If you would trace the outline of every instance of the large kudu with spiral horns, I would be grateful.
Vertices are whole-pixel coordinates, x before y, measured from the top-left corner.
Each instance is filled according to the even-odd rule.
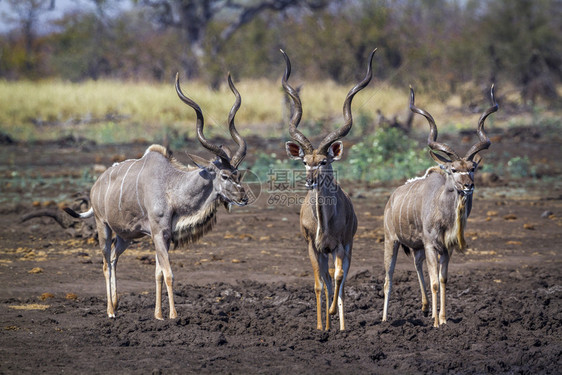
[[[107,300],[107,315],[114,318],[117,305],[116,268],[119,257],[134,239],[148,235],[152,237],[156,251],[156,292],[155,317],[162,320],[162,280],[166,285],[169,302],[169,317],[174,319],[177,315],[174,303],[173,287],[173,277],[168,254],[171,243],[181,246],[196,240],[212,229],[216,221],[216,209],[221,203],[228,207],[232,204],[245,205],[248,201],[247,193],[241,185],[242,173],[237,170],[246,154],[246,142],[235,129],[234,118],[241,104],[241,98],[229,75],[228,80],[230,87],[236,98],[228,119],[230,134],[239,147],[233,155],[225,148],[216,145],[207,140],[203,134],[204,118],[200,107],[182,93],[177,75],[175,86],[179,98],[194,110],[197,116],[196,129],[199,142],[216,156],[210,160],[188,154],[197,167],[188,167],[178,162],[164,146],[151,145],[140,159],[127,160],[113,165],[98,178],[90,192],[91,208],[86,213],[79,214],[70,209],[65,209],[70,215],[80,218],[95,217],[100,246],[103,253],[103,268],[106,282]]]
[[[326,330],[330,329],[330,315],[336,314],[336,305],[340,321],[340,330],[345,330],[345,325],[343,305],[344,301],[344,285],[351,261],[353,238],[357,228],[357,220],[351,200],[337,183],[333,175],[332,162],[340,159],[343,152],[343,145],[340,139],[346,136],[351,129],[353,123],[351,109],[352,98],[369,83],[372,76],[371,65],[375,50],[370,54],[366,75],[363,80],[350,90],[343,104],[344,125],[325,136],[317,148],[297,129],[302,116],[302,105],[297,91],[287,83],[291,72],[290,60],[285,52],[282,51],[286,64],[286,68],[282,81],[282,85],[293,105],[294,109],[289,126],[289,132],[293,141],[286,142],[286,150],[290,158],[301,160],[304,164],[306,171],[306,182],[305,187],[309,190],[301,207],[300,216],[301,231],[308,243],[308,252],[313,267],[317,310],[317,328],[322,331],[322,290],[325,289],[326,301]],[[335,284],[333,286],[328,264],[330,253],[333,257],[335,269],[334,274]]]
[[[464,157],[460,157],[449,145],[437,142],[437,128],[433,117],[427,112],[414,106],[414,90],[410,89],[410,110],[425,117],[430,127],[428,142],[431,157],[440,165],[428,169],[424,176],[410,180],[393,192],[385,208],[384,215],[384,231],[385,235],[384,258],[385,270],[383,322],[387,320],[388,307],[392,284],[392,278],[400,244],[408,255],[411,248],[414,252],[414,261],[422,296],[422,311],[427,317],[428,311],[428,303],[423,272],[423,260],[427,260],[428,271],[430,279],[432,298],[432,315],[435,327],[446,323],[445,306],[445,288],[447,280],[448,262],[454,250],[464,251],[466,247],[464,232],[467,219],[471,211],[474,186],[474,174],[481,160],[479,152],[488,148],[491,143],[484,130],[484,123],[487,117],[499,109],[494,97],[494,85],[490,91],[492,106],[482,114],[478,123],[477,133],[479,141],[470,148]],[[439,291],[440,297],[440,309],[437,315],[437,295]]]

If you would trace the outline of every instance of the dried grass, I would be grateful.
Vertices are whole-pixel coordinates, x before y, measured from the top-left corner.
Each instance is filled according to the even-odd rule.
[[[152,142],[158,142],[167,134],[177,133],[195,137],[195,113],[178,99],[172,82],[161,84],[104,80],[75,83],[53,80],[35,82],[25,81],[0,81],[0,130],[18,140],[26,141],[54,139],[70,135],[85,137],[101,143],[119,143],[142,139]],[[242,106],[236,117],[237,126],[243,135],[256,134],[266,137],[277,137],[286,135],[286,107],[280,82],[263,79],[253,79],[234,82],[242,95]],[[291,84],[296,87],[302,84],[301,95],[303,106],[303,124],[325,124],[328,129],[342,123],[342,106],[349,89],[355,84],[339,85],[331,81],[318,82],[300,81],[296,78]],[[377,81],[375,77],[368,87],[355,96],[352,113],[356,119],[361,114],[376,122],[378,109],[388,118],[396,117],[404,123],[408,115],[409,91],[407,87],[395,88],[385,81]],[[234,98],[225,82],[216,92],[200,82],[182,80],[182,88],[186,94],[197,102],[203,110],[206,122],[206,132],[210,137],[217,136],[229,137],[226,122]],[[431,93],[421,89],[416,94],[416,104],[430,112],[435,118],[440,129],[445,131],[475,128],[481,112],[470,114],[459,109],[463,106],[460,93],[437,100]],[[490,126],[501,126],[517,123],[532,115],[527,113],[505,116],[500,112],[489,121]],[[481,91],[462,86],[462,90],[476,103],[483,107],[489,105],[489,98],[479,96]],[[498,87],[496,95],[512,102],[517,103],[518,90],[508,87]],[[428,123],[417,115],[414,119],[414,128],[425,129]],[[319,130],[305,125],[302,132]],[[557,115],[544,110],[544,116]]]

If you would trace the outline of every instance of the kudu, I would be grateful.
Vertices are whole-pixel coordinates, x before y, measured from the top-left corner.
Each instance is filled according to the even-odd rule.
[[[80,218],[95,217],[100,246],[103,252],[103,268],[106,282],[107,298],[107,313],[110,318],[114,317],[117,306],[116,268],[119,257],[134,239],[148,235],[152,237],[156,251],[156,268],[155,272],[156,288],[155,319],[162,319],[162,280],[166,285],[170,309],[169,317],[174,319],[177,315],[174,303],[173,288],[173,277],[168,254],[171,242],[177,246],[183,246],[198,239],[213,228],[216,221],[216,212],[220,202],[229,208],[231,204],[246,205],[249,197],[241,184],[242,173],[237,169],[246,154],[246,143],[236,130],[234,123],[235,116],[241,104],[241,98],[229,75],[228,79],[229,85],[236,98],[229,115],[228,121],[231,137],[239,146],[233,156],[228,150],[209,142],[203,134],[204,118],[200,107],[181,91],[178,74],[176,76],[175,88],[180,99],[195,111],[197,136],[202,146],[217,156],[210,160],[188,154],[197,167],[188,167],[177,161],[165,147],[158,145],[151,145],[141,158],[116,163],[102,174],[93,185],[90,194],[91,207],[87,212],[79,214],[69,208],[65,210],[73,216]]]
[[[305,187],[309,190],[301,207],[300,216],[301,231],[308,244],[308,252],[313,267],[317,310],[317,329],[322,330],[322,291],[325,287],[326,299],[326,330],[330,329],[330,315],[336,314],[336,300],[340,322],[340,330],[345,330],[345,324],[343,307],[344,297],[344,285],[351,261],[353,238],[357,228],[357,220],[352,203],[348,195],[343,191],[334,178],[331,164],[342,157],[343,145],[340,139],[346,136],[351,129],[353,123],[351,105],[353,97],[369,83],[372,76],[371,65],[375,50],[370,55],[366,74],[363,80],[350,90],[343,104],[344,125],[326,136],[320,143],[319,147],[315,149],[310,141],[297,129],[302,116],[302,104],[297,91],[287,83],[291,72],[290,61],[286,53],[282,51],[286,64],[286,68],[282,81],[282,86],[291,100],[294,108],[289,126],[289,132],[293,141],[286,142],[286,150],[290,158],[301,160],[304,164],[306,171],[306,180]],[[329,270],[329,253],[334,257],[334,266],[335,292]]]
[[[387,320],[388,305],[392,286],[392,279],[400,244],[408,255],[413,248],[414,254],[414,261],[422,296],[422,312],[428,316],[428,302],[423,272],[423,260],[427,260],[432,296],[432,315],[435,327],[446,323],[445,306],[445,289],[447,281],[448,263],[454,249],[463,252],[466,247],[464,232],[467,219],[471,211],[474,186],[474,174],[481,160],[479,152],[488,148],[491,143],[484,131],[484,122],[489,115],[499,109],[494,97],[494,85],[491,86],[491,97],[492,105],[480,117],[477,130],[479,141],[470,148],[464,157],[460,157],[450,146],[436,141],[438,133],[434,119],[430,114],[414,105],[414,90],[410,89],[410,110],[425,117],[430,127],[428,142],[431,157],[440,165],[428,169],[423,177],[411,179],[394,191],[386,205],[384,212],[384,230],[385,236],[384,259],[385,271],[383,321]],[[440,310],[437,316],[437,294],[439,290],[440,296]]]

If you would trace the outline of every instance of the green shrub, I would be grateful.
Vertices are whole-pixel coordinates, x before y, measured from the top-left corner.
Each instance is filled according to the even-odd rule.
[[[513,178],[536,177],[536,172],[535,167],[532,167],[529,159],[527,156],[521,157],[518,156],[511,159],[507,162],[507,169],[511,177]]]
[[[511,157],[506,152],[502,157],[508,159],[507,163],[503,162],[494,163],[488,162],[483,164],[480,172],[485,172],[497,174],[499,176],[507,177],[516,179],[519,178],[537,178],[537,170],[536,166],[533,166],[528,156],[520,157],[521,156]]]
[[[288,170],[303,169],[302,164],[295,160],[290,159],[286,157],[282,159],[278,159],[275,153],[268,154],[261,151],[257,156],[256,161],[248,168],[255,174],[256,174],[262,183],[268,181],[269,181],[272,170]]]
[[[349,167],[339,167],[338,176],[344,179],[366,181],[389,181],[418,175],[434,163],[416,141],[407,137],[403,132],[395,128],[379,129],[364,141],[358,143],[351,147],[348,158]]]

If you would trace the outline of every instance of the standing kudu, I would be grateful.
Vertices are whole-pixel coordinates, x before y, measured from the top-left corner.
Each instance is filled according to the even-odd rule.
[[[107,313],[110,318],[114,317],[117,306],[116,269],[119,256],[124,252],[133,239],[148,235],[152,237],[156,251],[156,292],[155,317],[162,320],[162,280],[166,285],[170,308],[169,317],[174,319],[177,315],[174,304],[173,287],[173,277],[168,254],[171,243],[181,246],[193,242],[212,229],[216,221],[216,212],[220,202],[229,207],[231,204],[244,205],[249,201],[247,195],[241,184],[242,173],[237,169],[246,154],[246,143],[235,128],[234,119],[241,104],[241,98],[229,75],[228,81],[236,100],[230,112],[228,120],[231,136],[239,146],[234,156],[226,149],[211,143],[203,136],[204,120],[200,107],[182,93],[177,74],[175,86],[179,98],[196,112],[197,120],[196,128],[198,138],[203,147],[215,154],[217,158],[209,160],[188,154],[197,167],[184,166],[171,156],[167,149],[159,145],[151,145],[140,159],[127,160],[113,165],[100,176],[93,186],[90,193],[91,208],[87,212],[79,214],[70,209],[65,210],[73,216],[80,218],[95,217],[100,246],[103,252],[103,268],[106,282],[107,298]]]
[[[477,131],[479,142],[472,146],[464,157],[460,157],[450,146],[436,141],[438,133],[434,119],[430,114],[414,105],[414,91],[410,88],[410,108],[412,112],[422,115],[428,120],[430,128],[428,142],[431,157],[440,165],[429,169],[423,177],[411,179],[394,191],[385,207],[384,216],[385,245],[384,252],[385,271],[383,321],[387,321],[388,304],[392,286],[392,279],[397,257],[400,244],[408,255],[413,248],[415,266],[422,294],[422,312],[428,316],[428,303],[423,272],[423,262],[426,258],[432,293],[432,315],[435,327],[446,323],[445,306],[445,288],[447,280],[448,263],[454,249],[463,252],[466,247],[464,232],[466,222],[471,210],[474,185],[474,174],[481,160],[477,153],[488,148],[491,143],[484,131],[484,122],[489,115],[499,109],[494,97],[494,85],[491,86],[491,95],[492,107],[488,108],[480,118]],[[440,296],[440,312],[437,316],[437,294],[439,290]]]
[[[348,134],[352,126],[351,104],[353,97],[369,83],[372,76],[371,65],[375,51],[371,52],[365,78],[350,90],[344,102],[343,111],[345,124],[340,128],[328,134],[320,143],[319,147],[315,149],[312,144],[297,128],[302,116],[302,105],[297,91],[288,84],[291,68],[289,57],[282,51],[286,64],[286,68],[282,83],[284,89],[291,100],[294,108],[289,127],[290,136],[294,141],[286,142],[286,150],[290,158],[303,161],[306,171],[306,182],[305,187],[309,190],[300,211],[300,219],[301,231],[308,243],[308,250],[314,273],[317,314],[317,329],[322,330],[322,290],[326,287],[326,330],[330,329],[330,315],[336,314],[336,300],[340,322],[340,330],[345,330],[345,324],[343,307],[344,297],[344,285],[351,261],[353,238],[357,228],[357,221],[351,200],[334,179],[331,163],[341,158],[343,151],[343,144],[339,140]],[[333,255],[335,268],[334,276],[335,282],[335,292],[332,283],[332,279],[329,273],[329,254]]]

